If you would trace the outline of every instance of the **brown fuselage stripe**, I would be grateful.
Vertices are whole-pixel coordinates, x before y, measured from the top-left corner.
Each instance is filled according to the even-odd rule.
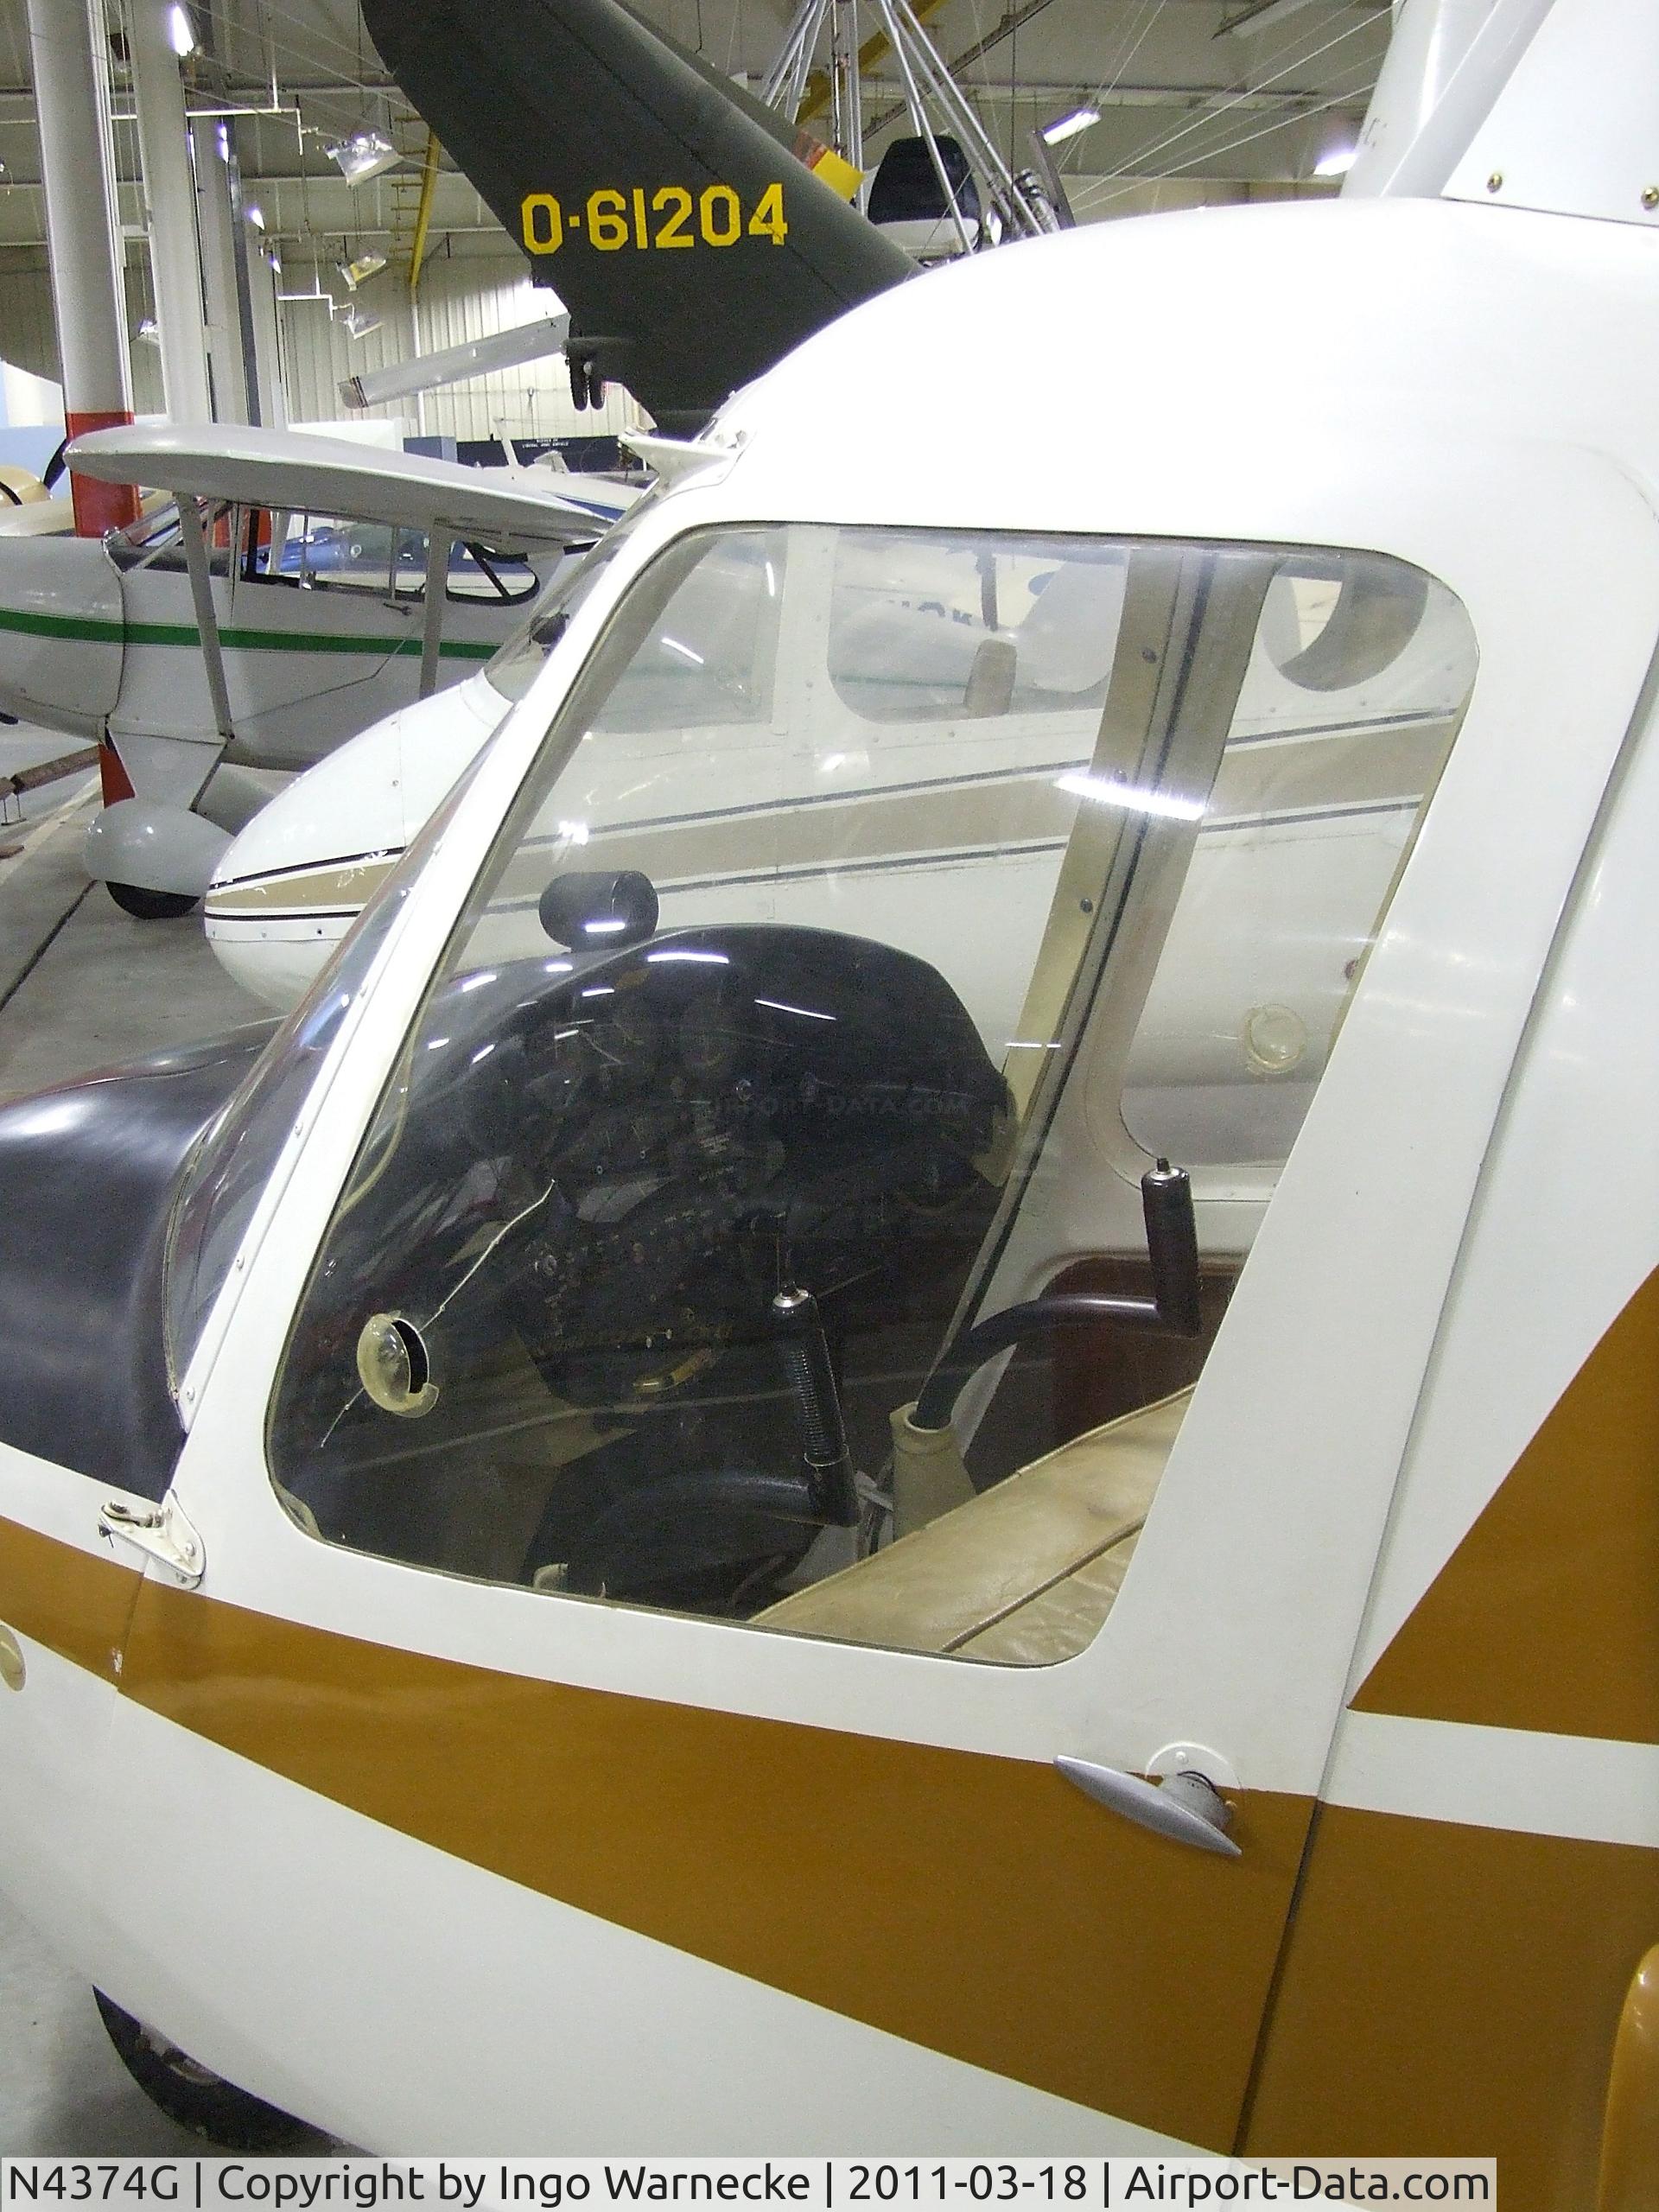
[[[1220,2148],[1232,2143],[1310,1813],[1306,1801],[1251,1793],[1238,1802],[1242,1861],[1221,1862],[1161,1842],[1091,1806],[1043,1767],[567,1688],[365,1643],[145,1582],[125,1568],[0,1520],[0,1612],[14,1628],[107,1679],[137,1590],[123,1688],[146,1707],[311,1790],[523,1885],[899,2036],[1166,2133]],[[1496,2153],[1510,2212],[1550,2212],[1591,2202],[1611,2041],[1631,1973],[1659,1929],[1659,1852],[1322,1807],[1241,2145],[1258,2153]],[[269,1910],[267,1866],[248,1869],[250,1914]]]
[[[1325,1806],[1319,1809],[1243,2146],[1253,2155],[1497,2155],[1503,2212],[1587,2212],[1594,2203],[1604,2106],[1615,2036],[1630,1980],[1659,1932],[1659,1851]],[[1653,2196],[1631,2202],[1659,2204],[1659,2174],[1649,2175]]]
[[[1654,1273],[1613,1322],[1374,1668],[1353,1701],[1357,1710],[1651,1745],[1659,1744],[1659,1272]]]
[[[133,1566],[79,1550],[12,1521],[0,1518],[0,1620],[108,1682],[118,1680],[118,1656],[124,1645],[142,1577]]]
[[[1090,1803],[1046,1766],[543,1682],[359,1641],[144,1581],[127,1640],[122,1694],[187,1729],[371,1819],[551,1897],[921,2045],[1179,2138],[1224,2148],[1233,2139],[1311,1808],[1306,1800],[1257,1792],[1240,1796],[1236,1827],[1244,1857],[1224,1861],[1153,1836]],[[119,1608],[109,1574],[129,1593],[137,1579],[89,1555],[8,1528],[0,1611],[17,1630],[91,1666]],[[264,1874],[250,1871],[249,1912],[265,1910]]]

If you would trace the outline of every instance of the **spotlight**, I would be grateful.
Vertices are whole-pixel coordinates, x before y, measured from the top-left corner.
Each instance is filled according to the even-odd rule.
[[[327,144],[326,154],[337,163],[346,182],[358,185],[397,163],[401,157],[390,138],[378,128],[364,127],[341,141]]]
[[[362,283],[387,266],[386,256],[371,250],[351,260],[343,260],[336,264],[338,273],[349,289],[354,292]]]

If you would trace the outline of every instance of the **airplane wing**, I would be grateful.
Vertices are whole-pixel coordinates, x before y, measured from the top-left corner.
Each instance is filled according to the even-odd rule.
[[[693,430],[735,390],[842,311],[911,275],[909,258],[795,156],[792,126],[612,0],[518,0],[512,8],[480,8],[474,0],[363,0],[364,17],[386,65],[530,260],[533,277],[555,290],[573,316],[572,358],[628,387],[665,431]]]
[[[579,498],[563,493],[551,471],[544,491],[519,472],[490,471],[303,432],[221,424],[211,426],[137,425],[86,432],[68,449],[71,466],[83,474],[120,483],[138,482],[181,498],[225,499],[277,511],[306,512],[379,523],[493,546],[562,544],[589,541],[629,507],[639,493],[624,485],[600,490],[587,480]]]

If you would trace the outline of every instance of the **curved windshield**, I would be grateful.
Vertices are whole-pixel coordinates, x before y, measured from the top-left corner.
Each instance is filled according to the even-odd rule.
[[[528,615],[496,651],[484,671],[490,683],[504,697],[514,703],[524,696],[581,605],[586,601],[619,550],[652,496],[648,493],[597,544],[561,563],[550,585]]]
[[[1375,557],[1217,543],[778,524],[692,531],[669,543],[621,594],[498,837],[389,1082],[294,1323],[268,1432],[271,1471],[292,1516],[328,1541],[564,1597],[632,1603],[950,1656],[1036,1664],[1077,1652],[1104,1622],[1213,1334],[1329,1055],[1473,682],[1473,640],[1452,595],[1395,563],[1380,591]]]
[[[302,1000],[277,1028],[249,1075],[199,1141],[181,1177],[168,1225],[164,1278],[164,1338],[170,1383],[176,1391],[276,1162],[348,1008],[353,1003],[429,852],[478,771],[488,745],[469,764],[396,868],[372,895]]]

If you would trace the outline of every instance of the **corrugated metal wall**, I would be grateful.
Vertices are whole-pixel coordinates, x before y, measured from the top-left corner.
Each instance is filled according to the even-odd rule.
[[[355,340],[323,302],[289,299],[281,306],[284,378],[292,423],[335,421],[346,415],[339,386],[353,374],[493,334],[557,310],[549,294],[531,287],[521,257],[509,249],[498,256],[437,256],[423,270],[412,318],[404,272],[393,267],[367,281],[354,297],[361,314],[379,318],[380,327]],[[555,357],[368,411],[382,418],[404,420],[411,431],[467,440],[507,435],[541,438],[613,434],[644,419],[626,395],[612,391],[602,410],[579,411],[572,404],[563,358]],[[312,264],[289,254],[283,288],[291,294],[311,289]],[[341,290],[337,273],[327,262],[321,267],[321,288]]]
[[[43,267],[8,269],[0,275],[0,358],[55,383],[59,378],[56,336],[48,271]],[[163,405],[159,348],[140,340],[130,346],[136,413],[159,412]],[[146,267],[139,256],[134,255],[125,274],[129,332],[136,332],[142,319],[150,312]]]

